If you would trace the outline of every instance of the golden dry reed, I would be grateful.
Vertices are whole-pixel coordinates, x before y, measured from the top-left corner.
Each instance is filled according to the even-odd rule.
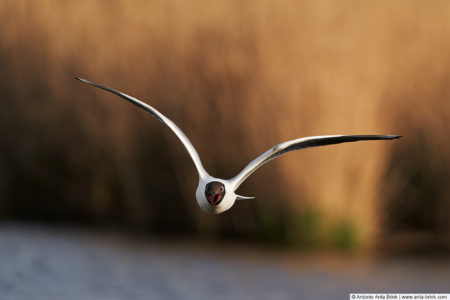
[[[120,0],[110,1],[2,0],[0,4],[0,95],[1,99],[0,208],[4,217],[97,222],[119,222],[166,232],[197,232],[214,235],[228,234],[246,237],[268,237],[277,240],[309,240],[338,239],[371,243],[379,237],[411,232],[426,232],[449,244],[449,155],[450,1],[130,1]],[[292,153],[265,166],[253,175],[241,189],[243,195],[256,196],[257,200],[240,203],[224,216],[206,216],[198,209],[194,195],[197,180],[193,164],[175,136],[150,116],[114,96],[75,81],[73,77],[82,77],[108,85],[146,101],[175,121],[196,146],[205,166],[214,175],[231,178],[252,159],[279,142],[304,136],[331,134],[401,134],[404,138],[394,142],[365,142],[334,146]],[[426,217],[420,217],[419,211],[426,211]]]

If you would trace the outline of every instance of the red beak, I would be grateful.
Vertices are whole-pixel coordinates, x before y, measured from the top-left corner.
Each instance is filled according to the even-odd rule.
[[[215,194],[214,196],[210,194],[209,197],[211,201],[211,203],[213,207],[214,209],[216,204],[220,199],[221,195],[219,194]]]

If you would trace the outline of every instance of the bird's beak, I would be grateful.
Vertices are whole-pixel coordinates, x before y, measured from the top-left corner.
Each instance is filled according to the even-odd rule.
[[[208,195],[213,208],[215,208],[216,204],[220,199],[221,196],[222,195],[213,193]]]

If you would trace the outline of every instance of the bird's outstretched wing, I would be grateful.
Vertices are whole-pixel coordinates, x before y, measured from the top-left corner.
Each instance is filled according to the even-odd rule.
[[[255,159],[250,163],[236,176],[230,180],[234,184],[235,188],[239,187],[252,173],[264,164],[271,160],[291,151],[304,149],[306,148],[322,146],[341,143],[365,140],[389,140],[401,137],[397,135],[329,135],[327,136],[317,136],[301,138],[289,141],[276,145]]]
[[[158,111],[149,105],[135,98],[121,92],[115,90],[94,82],[89,81],[85,79],[80,78],[76,78],[76,79],[115,94],[150,113],[154,117],[169,127],[177,136],[181,141],[187,150],[191,157],[199,174],[200,177],[204,177],[208,175],[201,162],[197,152],[189,140],[186,136],[177,125]]]

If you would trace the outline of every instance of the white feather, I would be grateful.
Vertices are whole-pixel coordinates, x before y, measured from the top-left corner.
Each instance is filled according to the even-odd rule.
[[[200,207],[206,212],[214,214],[219,214],[231,208],[237,200],[253,199],[255,197],[246,197],[235,194],[236,189],[255,171],[260,167],[271,160],[291,151],[314,147],[353,141],[366,140],[394,139],[401,137],[394,135],[334,135],[305,137],[281,143],[271,148],[248,164],[238,175],[229,180],[222,179],[213,177],[208,174],[201,163],[198,153],[186,136],[177,125],[161,113],[149,105],[133,97],[105,86],[89,81],[85,79],[77,78],[79,80],[115,94],[125,99],[135,105],[145,110],[172,130],[182,142],[192,159],[199,175],[199,181],[196,193],[196,198]],[[205,189],[206,185],[213,181],[217,181],[222,183],[225,188],[225,193],[221,202],[213,206],[206,200]]]

